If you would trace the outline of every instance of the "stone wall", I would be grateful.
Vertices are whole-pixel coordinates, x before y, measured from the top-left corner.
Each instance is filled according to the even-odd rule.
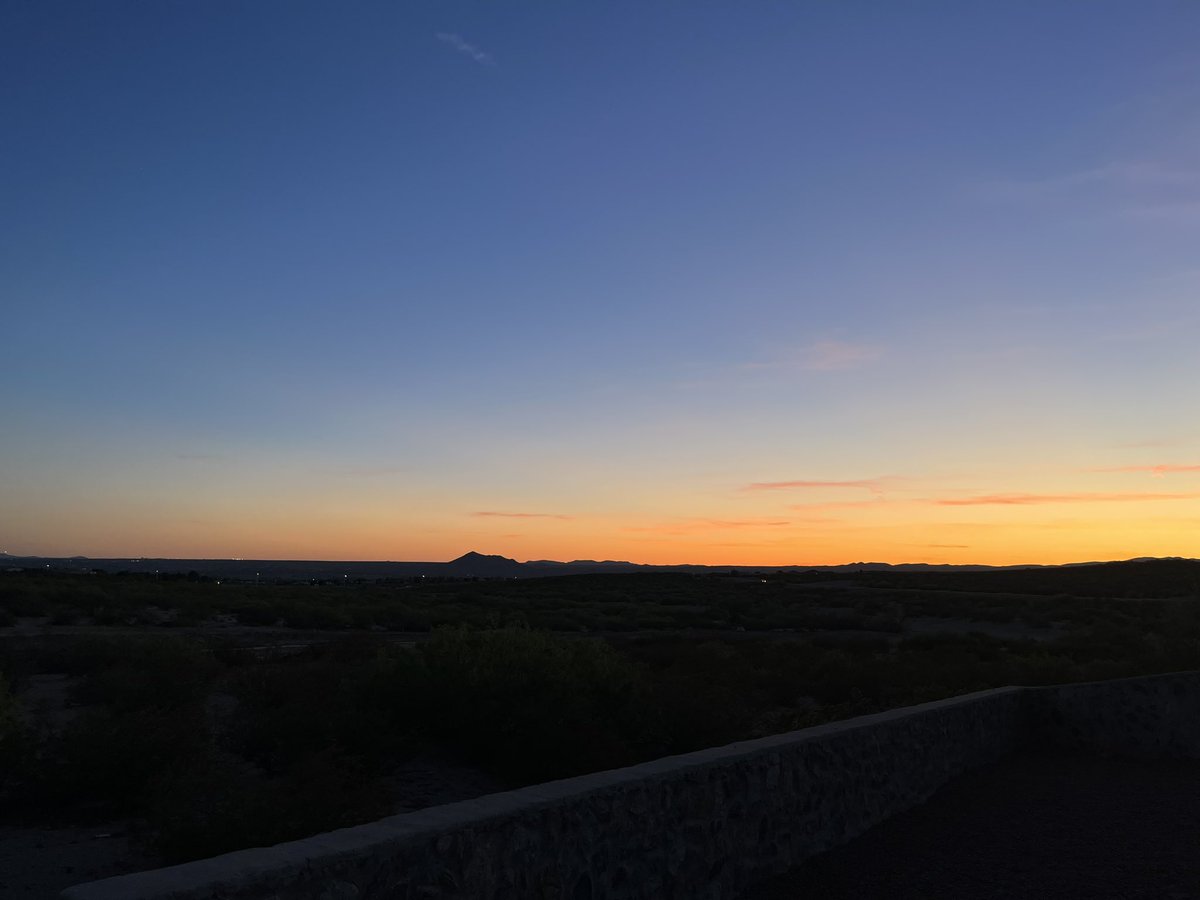
[[[918,803],[961,772],[995,760],[1025,742],[1030,734],[1026,689],[1004,688],[955,698],[428,809],[269,848],[242,851],[207,860],[75,886],[62,894],[68,900],[316,900],[516,898],[703,900],[734,898],[753,881],[787,870],[806,857],[843,842],[893,814]]]
[[[1109,755],[1139,758],[1200,759],[1200,673],[1188,672],[1099,682],[1029,689],[1031,723],[1040,741],[1048,745]]]
[[[241,851],[208,860],[76,886],[63,893],[65,900],[453,900],[532,898],[562,900],[729,900],[753,882],[791,868],[809,856],[846,841],[889,816],[923,801],[954,776],[1030,744],[1137,757],[1200,758],[1200,673],[1181,673],[1077,685],[998,689],[428,809],[269,848]]]

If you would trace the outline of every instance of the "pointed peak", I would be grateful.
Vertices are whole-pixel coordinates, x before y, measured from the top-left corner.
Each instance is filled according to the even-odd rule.
[[[451,561],[451,564],[459,563],[489,561],[490,562],[500,562],[513,563],[517,561],[500,555],[492,554],[484,554],[474,551],[468,551],[467,553]]]

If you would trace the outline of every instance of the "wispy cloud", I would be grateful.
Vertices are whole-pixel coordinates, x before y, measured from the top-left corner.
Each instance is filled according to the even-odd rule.
[[[679,535],[718,531],[733,531],[746,529],[778,527],[792,525],[792,520],[755,518],[749,519],[730,519],[694,518],[647,526],[625,526],[620,530],[628,532]]]
[[[174,458],[181,461],[208,462],[216,461],[224,459],[224,455],[217,453],[195,452],[182,452],[174,454]]]
[[[472,512],[471,516],[478,517],[511,518],[518,519],[541,519],[572,520],[572,516],[558,514],[527,512],[485,511]]]
[[[996,180],[977,185],[975,193],[985,201],[1026,206],[1047,206],[1078,210],[1086,208],[1133,222],[1192,225],[1200,223],[1200,168],[1190,164],[1180,165],[1160,160],[1146,159],[1105,164],[1039,178]]]
[[[1146,186],[1200,186],[1200,170],[1168,164],[1155,160],[1138,160],[1107,164],[1060,176],[1049,181],[1069,186],[1076,184],[1091,184],[1095,183],[1137,187]]]
[[[1014,200],[1040,200],[1083,191],[1109,190],[1120,191],[1138,191],[1200,187],[1200,170],[1167,164],[1153,160],[1139,160],[1105,164],[1037,178],[1019,179],[999,179],[985,182],[980,185],[980,193],[991,199]]]
[[[1200,200],[1182,200],[1178,201],[1166,201],[1133,206],[1126,210],[1126,215],[1133,219],[1151,222],[1192,225],[1200,223]]]
[[[755,540],[751,541],[708,541],[694,545],[698,547],[717,548],[725,549],[730,548],[752,548],[761,550],[768,548],[785,548],[795,552],[796,548],[795,538],[788,538]],[[752,565],[746,568],[753,568]]]
[[[440,32],[436,34],[437,39],[482,65],[493,65],[494,61],[491,55],[472,44],[456,33]]]
[[[813,371],[839,371],[857,368],[878,358],[882,354],[878,347],[866,344],[829,340],[818,342],[804,349],[801,356],[801,368]]]
[[[855,370],[869,365],[884,356],[886,350],[878,344],[827,339],[801,346],[764,350],[760,357],[733,363],[677,380],[673,387],[685,390],[707,390],[732,383],[747,385],[760,385],[763,375],[793,377],[802,372],[838,372]]]
[[[877,494],[883,493],[885,489],[885,483],[894,480],[888,476],[874,479],[848,480],[800,480],[769,482],[756,482],[745,485],[741,490],[746,491],[807,490],[834,488],[842,488],[865,489]]]
[[[971,545],[959,544],[929,543],[931,544],[919,545],[917,546],[924,546],[929,548],[946,549],[970,549]]]
[[[1120,502],[1149,502],[1154,501],[1196,499],[1200,494],[1194,493],[1093,493],[1084,492],[1064,494],[1038,494],[1028,493],[983,495],[963,498],[943,498],[932,501],[937,505],[946,506],[1005,505],[1025,505]]]
[[[1099,472],[1148,473],[1154,477],[1163,477],[1168,474],[1179,473],[1200,472],[1200,465],[1192,464],[1151,464],[1149,465],[1131,465],[1093,469],[1088,471]]]
[[[814,342],[778,359],[745,363],[742,368],[748,370],[794,370],[828,372],[857,369],[878,359],[882,354],[882,349],[874,344],[829,339]]]
[[[353,466],[336,469],[336,474],[344,477],[355,478],[375,478],[400,474],[411,471],[411,467],[396,465],[381,465],[377,466]]]
[[[1135,441],[1124,442],[1115,444],[1113,446],[1120,449],[1145,449],[1174,447],[1187,442],[1186,438],[1182,436],[1167,437],[1146,439]]]
[[[836,510],[875,508],[891,507],[895,505],[924,502],[919,500],[908,501],[910,500],[898,501],[890,500],[883,496],[877,496],[872,499],[817,502],[791,505],[786,508],[794,511],[808,513]]]

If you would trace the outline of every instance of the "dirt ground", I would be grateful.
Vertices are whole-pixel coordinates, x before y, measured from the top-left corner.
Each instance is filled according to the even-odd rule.
[[[137,848],[130,835],[128,823],[116,822],[88,828],[32,828],[0,827],[0,896],[10,900],[53,900],[60,891],[75,884],[154,867],[154,859]]]
[[[123,821],[88,827],[34,828],[0,825],[0,897],[4,900],[53,900],[66,887],[107,877],[159,867],[163,863],[139,844],[135,823]],[[402,764],[387,781],[386,788],[393,796],[394,810],[398,814],[476,797],[506,789],[481,771],[431,758],[418,758]]]
[[[924,805],[891,818],[847,845],[814,858],[797,869],[746,894],[742,900],[797,900],[816,896],[828,900],[960,900],[964,898],[1009,898],[1015,900],[1181,900],[1200,897],[1200,762],[1142,762],[1059,755],[1022,755],[954,781]]]

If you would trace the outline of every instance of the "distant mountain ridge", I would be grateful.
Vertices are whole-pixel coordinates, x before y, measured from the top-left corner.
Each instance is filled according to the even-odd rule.
[[[943,572],[974,572],[1025,569],[1050,569],[1103,564],[1099,561],[1049,565],[1029,564],[1004,566],[909,563],[858,562],[839,565],[804,565],[766,566],[681,564],[677,565],[655,565],[609,560],[575,560],[571,561],[533,560],[522,562],[500,555],[470,551],[448,562],[343,561],[303,560],[189,559],[138,557],[105,558],[16,556],[0,551],[0,563],[11,569],[50,569],[87,572],[96,570],[148,573],[196,573],[212,578],[301,580],[370,579],[433,577],[452,578],[530,578],[581,574],[679,572],[700,574],[736,572],[751,573],[826,571],[830,573],[876,571]],[[1119,562],[1194,561],[1183,557],[1141,557]]]

